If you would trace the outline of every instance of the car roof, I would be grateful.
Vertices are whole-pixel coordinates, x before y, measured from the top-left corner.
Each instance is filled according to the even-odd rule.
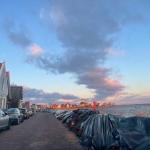
[[[21,110],[26,110],[26,108],[18,108]]]

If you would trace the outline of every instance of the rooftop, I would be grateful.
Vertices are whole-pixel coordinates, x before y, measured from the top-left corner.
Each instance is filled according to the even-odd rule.
[[[2,63],[0,63],[0,70],[2,66]]]

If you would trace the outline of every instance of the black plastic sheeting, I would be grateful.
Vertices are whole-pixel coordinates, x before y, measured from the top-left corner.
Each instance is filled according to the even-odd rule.
[[[128,118],[123,118],[119,121],[118,128],[119,131],[122,138],[126,143],[128,145],[129,149],[138,150],[150,150],[150,118],[138,117],[130,117]]]
[[[91,111],[93,110],[84,109],[83,110],[65,111],[58,111],[54,112],[55,116],[64,123],[64,125],[74,132],[80,139],[81,144],[83,145],[85,149],[90,150],[150,150],[150,118],[138,117],[133,117],[125,118],[108,114],[99,114],[99,112]]]
[[[81,140],[83,145],[85,145],[91,150],[108,149],[116,147],[118,147],[118,134],[115,123],[112,121],[111,120],[109,115],[104,115],[96,114],[98,115],[93,115],[89,117],[86,121],[81,124],[81,128],[83,129],[81,136]]]

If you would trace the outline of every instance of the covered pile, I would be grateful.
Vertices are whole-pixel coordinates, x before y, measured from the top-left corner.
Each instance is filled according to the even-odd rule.
[[[61,120],[65,125],[67,127],[71,130],[77,135],[79,136],[81,144],[83,145],[85,149],[90,150],[144,150],[149,150],[150,148],[150,118],[137,117],[133,117],[125,118],[107,114],[104,115],[94,111],[86,109],[82,109],[84,110],[64,111],[55,111],[54,113],[57,119]]]

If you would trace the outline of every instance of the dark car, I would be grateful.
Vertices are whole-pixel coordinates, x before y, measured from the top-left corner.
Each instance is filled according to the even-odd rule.
[[[7,112],[10,118],[11,124],[17,124],[17,125],[21,123],[19,122],[23,122],[23,115],[18,108],[10,108],[10,110],[9,108]]]
[[[9,129],[10,127],[10,121],[9,116],[0,109],[0,129]]]
[[[25,119],[29,119],[29,115],[30,116],[26,108],[19,108],[20,111],[23,115],[24,120]]]

